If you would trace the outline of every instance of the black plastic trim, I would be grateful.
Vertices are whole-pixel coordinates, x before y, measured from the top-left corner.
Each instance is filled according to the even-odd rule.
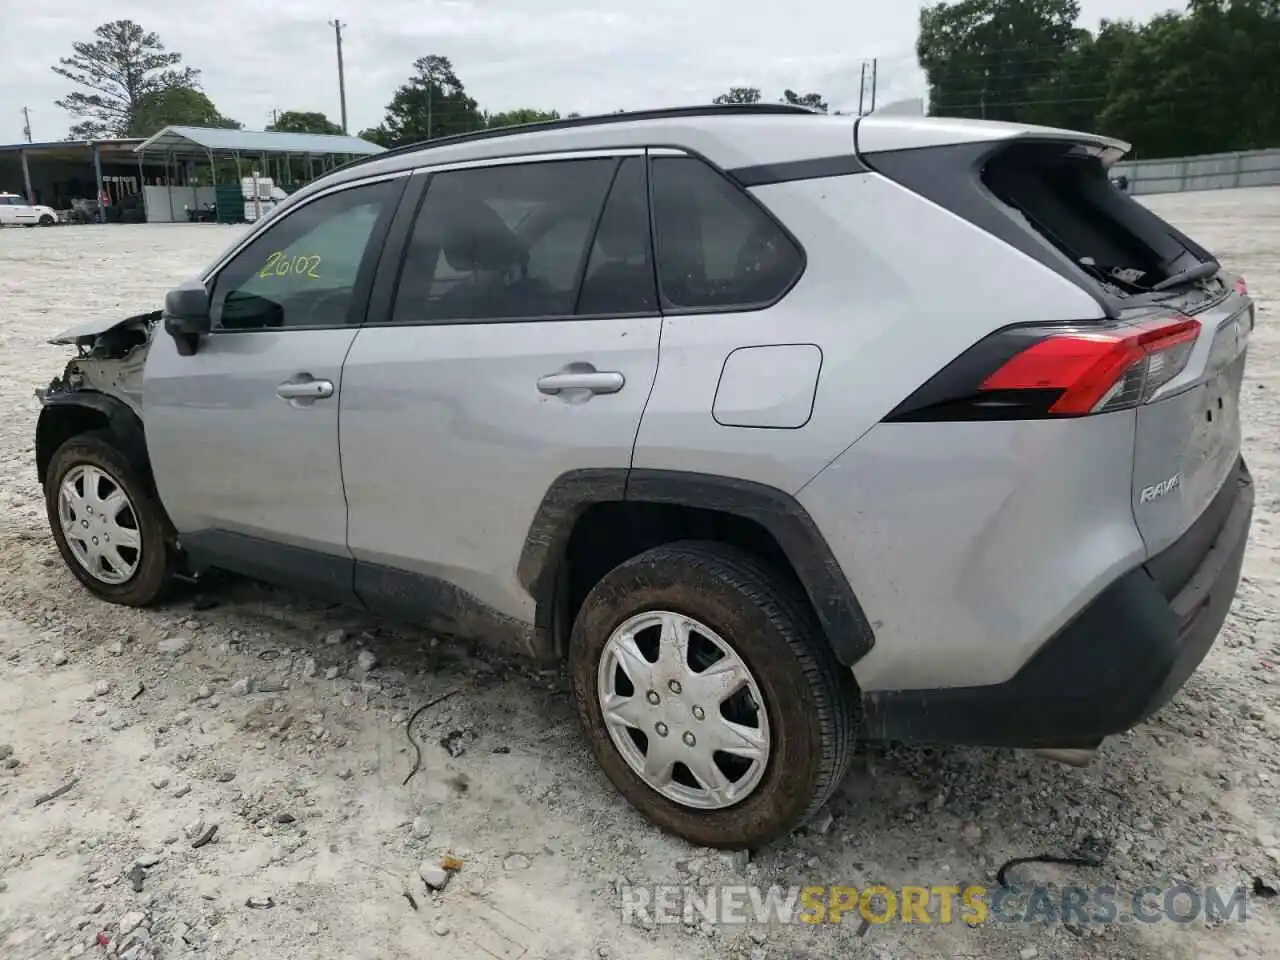
[[[583,470],[567,472],[551,485],[534,518],[518,566],[518,578],[538,603],[540,611],[553,608],[558,570],[575,523],[593,504],[620,501],[670,504],[726,513],[754,521],[772,535],[794,569],[813,606],[829,643],[843,665],[851,666],[874,647],[874,633],[838,563],[812,519],[795,498],[775,488],[745,480],[691,472],[637,468],[626,470]],[[549,622],[550,612],[542,614],[542,626]]]
[[[36,433],[36,459],[38,479],[42,487],[46,479],[48,465],[57,447],[69,437],[57,428],[57,421],[70,410],[76,408],[92,411],[105,417],[108,427],[114,435],[119,448],[144,477],[150,480],[151,470],[142,421],[127,404],[115,397],[91,389],[49,393],[45,395],[38,419]]]
[[[399,621],[482,641],[504,652],[512,652],[534,657],[550,656],[550,645],[539,645],[540,635],[532,625],[504,616],[449,582],[422,574],[224,530],[210,529],[184,535],[180,539],[189,571],[197,574],[214,567],[328,600],[339,602]]]
[[[748,188],[780,183],[860,174],[869,172],[869,168],[855,153],[785,162],[733,168],[726,170],[727,174],[744,188]]]
[[[217,529],[209,529],[180,535],[179,543],[193,572],[215,567],[344,603],[359,603],[353,588],[354,562],[351,557],[324,553],[317,550],[289,545],[254,536]]]
[[[430,629],[484,642],[497,649],[536,658],[550,655],[549,647],[539,644],[539,635],[533,625],[503,615],[451,583],[431,576],[388,566],[357,560],[354,565],[354,592],[363,606],[373,613],[404,622],[420,624]]]
[[[1227,485],[1229,510],[1225,517],[1213,506],[1206,512],[1222,523],[1207,549],[1198,534],[1189,534],[1156,558],[1120,577],[1048,643],[1008,682],[988,686],[866,693],[863,697],[865,731],[871,738],[1018,748],[1088,748],[1149,718],[1175,694],[1205,657],[1226,618],[1239,581],[1254,502],[1253,483],[1242,459]],[[1198,548],[1196,569],[1175,596],[1168,596],[1153,571],[1167,555]]]

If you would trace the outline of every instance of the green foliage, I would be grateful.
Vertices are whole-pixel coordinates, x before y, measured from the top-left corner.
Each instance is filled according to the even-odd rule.
[[[812,92],[801,95],[787,88],[784,92],[782,102],[805,107],[824,113],[828,112],[828,103],[817,93]]]
[[[760,89],[753,87],[731,87],[726,93],[716,96],[712,102],[719,105],[736,104],[752,104],[759,103],[762,98]]]
[[[391,147],[474,131],[486,127],[485,118],[474,99],[467,95],[448,57],[429,55],[414,62],[414,75],[396,91],[387,107],[383,123],[376,128],[362,132],[361,137],[384,146]]]
[[[533,108],[518,108],[513,110],[494,113],[484,113],[485,127],[490,129],[527,124],[560,120],[560,113],[555,110],[546,111]]]
[[[222,116],[209,98],[200,90],[188,87],[172,87],[144,95],[135,108],[128,135],[135,137],[148,137],[169,125],[180,125],[237,129],[243,127],[239,122]]]
[[[1280,0],[1191,0],[1185,12],[1160,14],[1145,22],[1104,21],[1095,34],[1078,27],[1079,5],[1075,0],[963,0],[957,3],[936,3],[921,11],[917,56],[929,82],[932,115],[1011,120],[1105,133],[1133,143],[1135,156],[1161,157],[1280,146]]]
[[[139,111],[165,91],[176,88],[197,91],[199,70],[181,66],[181,53],[166,51],[158,36],[129,19],[101,24],[95,31],[96,40],[71,44],[75,56],[63,58],[50,69],[84,89],[71,92],[55,104],[82,119],[70,129],[70,139],[81,139],[130,136],[139,120]]]
[[[341,125],[330,120],[323,112],[282,111],[268,127],[266,131],[338,135],[343,133]]]

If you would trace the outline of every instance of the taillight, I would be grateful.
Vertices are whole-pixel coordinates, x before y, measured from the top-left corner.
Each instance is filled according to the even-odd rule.
[[[1242,277],[1237,277],[1235,284],[1235,289],[1238,294],[1243,296],[1248,294],[1248,286],[1246,280]]]
[[[1032,419],[1082,416],[1132,408],[1144,402],[1184,370],[1201,328],[1199,321],[1181,314],[1138,323],[1100,327],[1024,326],[999,331],[968,350],[920,388],[886,419],[891,420],[953,420]]]

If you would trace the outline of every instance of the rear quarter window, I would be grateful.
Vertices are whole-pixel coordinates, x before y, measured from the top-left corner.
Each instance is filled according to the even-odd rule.
[[[705,162],[694,157],[654,157],[650,170],[659,282],[664,306],[669,309],[749,309],[765,307],[777,301],[792,287],[804,269],[804,254],[798,245],[764,209],[736,185]]]

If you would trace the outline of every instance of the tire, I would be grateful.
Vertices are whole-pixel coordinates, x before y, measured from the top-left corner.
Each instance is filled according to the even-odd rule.
[[[56,222],[56,218],[47,214],[40,216],[39,225],[43,227],[49,227],[54,226]]]
[[[82,584],[97,597],[116,604],[139,607],[151,605],[163,597],[172,584],[177,562],[176,537],[152,485],[115,445],[110,431],[98,430],[75,436],[66,441],[54,452],[48,468],[45,486],[47,512],[54,539],[66,565]],[[140,546],[136,554],[127,553],[133,548],[117,548],[116,556],[135,559],[135,568],[121,582],[108,582],[91,572],[77,556],[64,530],[60,513],[60,489],[70,474],[83,468],[99,471],[126,496],[129,510],[123,520],[136,530]],[[110,487],[103,485],[102,489],[110,493]]]
[[[569,650],[575,704],[592,750],[610,781],[632,805],[661,827],[701,847],[756,849],[787,834],[813,816],[832,794],[848,770],[858,725],[858,703],[852,677],[835,659],[811,609],[797,588],[754,556],[726,544],[690,541],[656,547],[616,567],[591,589],[574,623]],[[668,611],[691,619],[715,632],[745,666],[763,699],[770,748],[758,783],[739,800],[716,809],[700,809],[673,799],[642,779],[615,742],[605,722],[598,685],[611,683],[612,670],[600,668],[614,630],[646,611]],[[688,709],[688,698],[674,705],[674,713]],[[680,750],[674,738],[663,743]],[[690,721],[688,733],[702,728]],[[654,686],[668,682],[663,675]]]

